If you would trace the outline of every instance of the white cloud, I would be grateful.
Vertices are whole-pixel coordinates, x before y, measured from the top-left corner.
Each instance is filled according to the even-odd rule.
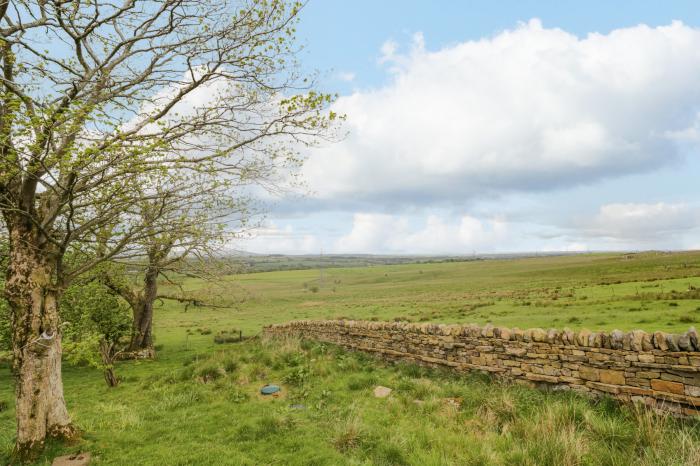
[[[580,223],[580,229],[585,236],[610,238],[618,241],[624,241],[642,243],[674,240],[684,232],[700,227],[700,209],[684,203],[660,203],[620,203],[608,204],[601,206],[597,215],[588,222]]]
[[[249,238],[243,239],[236,242],[235,247],[250,252],[265,254],[313,254],[318,253],[321,249],[321,244],[317,236],[309,233],[298,233],[290,224],[280,228],[275,223],[271,223],[263,227],[256,229]]]
[[[396,56],[396,53],[398,49],[398,43],[391,39],[384,42],[380,48],[381,55],[378,61],[380,64],[391,61],[395,60]]]
[[[406,217],[395,215],[364,213],[355,213],[351,231],[336,242],[334,248],[335,252],[355,252],[433,254],[466,254],[476,251],[483,252],[496,250],[508,233],[507,223],[503,220],[498,218],[482,220],[469,216],[462,216],[456,223],[435,215],[430,215],[425,219],[424,224],[416,227],[411,225]]]
[[[337,78],[342,81],[349,82],[350,82],[354,81],[356,77],[355,73],[351,72],[340,72],[337,74]]]
[[[513,191],[539,191],[596,181],[603,178],[647,171],[679,160],[678,136],[695,130],[700,102],[700,31],[675,22],[668,26],[653,28],[642,25],[579,38],[560,29],[544,29],[537,19],[486,39],[466,42],[435,51],[426,51],[422,35],[415,35],[410,51],[400,55],[398,43],[389,40],[381,47],[381,60],[395,72],[390,83],[379,89],[355,92],[338,100],[334,110],[347,114],[349,135],[345,140],[314,153],[305,167],[306,178],[318,198],[332,204],[342,201],[411,204],[441,201],[456,202]]]

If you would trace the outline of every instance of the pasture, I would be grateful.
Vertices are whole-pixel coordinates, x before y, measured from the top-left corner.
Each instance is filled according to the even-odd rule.
[[[521,386],[496,383],[479,374],[461,375],[404,364],[388,365],[363,354],[351,354],[331,346],[298,341],[268,342],[255,338],[264,324],[297,319],[355,318],[360,319],[491,323],[504,326],[606,329],[685,330],[700,318],[700,253],[600,254],[539,258],[420,264],[271,272],[231,276],[213,286],[189,279],[185,288],[220,307],[185,307],[180,303],[165,300],[156,311],[157,360],[122,362],[115,368],[123,383],[113,389],[107,388],[98,370],[64,364],[65,392],[70,411],[85,434],[76,445],[50,445],[39,464],[49,464],[53,456],[82,450],[94,453],[94,464],[129,465],[312,465],[616,464],[698,464],[700,460],[700,425],[693,421],[680,421],[604,401],[594,402],[568,393],[545,393]],[[0,464],[9,457],[14,431],[13,396],[8,367],[0,367],[0,449]],[[244,342],[214,344],[217,332],[242,329]],[[264,383],[279,383],[283,389],[280,398],[265,398],[257,394]],[[378,384],[394,389],[387,399],[374,398],[371,390]]]
[[[640,254],[599,254],[515,259],[413,264],[347,268],[331,268],[245,274],[233,276],[213,286],[192,279],[185,283],[185,289],[203,299],[230,306],[230,310],[203,313],[191,307],[187,314],[177,321],[160,325],[200,326],[233,326],[256,334],[262,325],[297,319],[345,319],[386,320],[403,319],[415,322],[473,323],[507,326],[604,330],[621,329],[682,331],[700,320],[700,252],[670,253],[649,252]],[[174,309],[184,306],[167,304]]]

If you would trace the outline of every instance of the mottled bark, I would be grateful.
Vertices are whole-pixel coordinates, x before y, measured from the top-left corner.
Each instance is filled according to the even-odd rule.
[[[144,287],[141,293],[135,296],[135,301],[132,305],[133,311],[133,321],[132,334],[129,351],[146,351],[151,355],[154,353],[153,348],[152,327],[153,319],[153,309],[154,303],[157,297],[157,284],[158,270],[150,266],[146,271],[144,279]]]
[[[46,437],[72,437],[76,433],[67,410],[64,399],[61,372],[61,333],[59,324],[58,303],[60,292],[52,280],[56,265],[55,260],[38,246],[31,228],[24,225],[10,229],[10,254],[5,287],[5,295],[10,305],[13,340],[13,367],[16,380],[16,409],[17,431],[15,454],[22,459],[30,458],[43,447]]]
[[[115,343],[104,340],[100,342],[99,348],[102,361],[104,365],[104,369],[103,374],[106,382],[109,387],[116,387],[119,383],[119,379],[114,372],[114,364],[115,358],[119,352],[115,348]]]

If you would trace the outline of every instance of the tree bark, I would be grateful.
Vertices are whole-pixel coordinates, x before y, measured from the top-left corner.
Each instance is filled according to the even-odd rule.
[[[24,225],[10,229],[10,255],[6,278],[5,295],[11,308],[11,322],[13,337],[13,369],[16,380],[16,407],[17,435],[14,454],[22,460],[30,458],[42,449],[46,437],[71,438],[76,434],[66,407],[64,398],[61,371],[61,335],[59,323],[58,302],[61,291],[52,281],[57,261],[39,246],[31,227]]]
[[[150,357],[154,356],[152,332],[153,314],[153,309],[154,303],[157,297],[157,284],[158,270],[153,267],[148,267],[144,279],[144,287],[142,292],[137,296],[136,301],[133,306],[133,321],[132,334],[129,351],[134,352],[145,352]]]

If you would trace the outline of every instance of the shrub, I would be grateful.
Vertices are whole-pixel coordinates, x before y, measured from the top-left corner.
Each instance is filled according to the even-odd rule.
[[[114,362],[130,332],[132,319],[128,304],[111,292],[108,288],[97,281],[77,282],[64,292],[61,302],[61,312],[64,323],[63,349],[67,360],[75,364],[86,364],[103,370],[105,380],[110,387],[118,385],[119,379],[114,373]]]
[[[283,378],[283,382],[288,384],[297,386],[301,386],[308,380],[310,376],[310,372],[308,368],[304,366],[302,366],[294,369],[287,373]]]

